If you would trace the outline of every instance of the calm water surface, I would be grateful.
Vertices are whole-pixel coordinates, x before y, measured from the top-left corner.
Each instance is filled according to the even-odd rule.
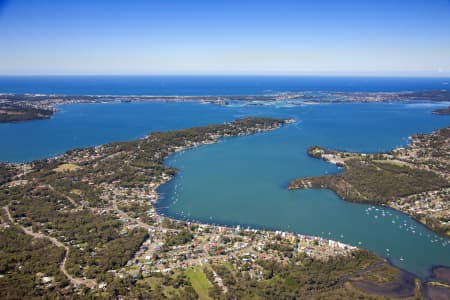
[[[171,130],[223,122],[233,120],[236,116],[233,109],[214,105],[203,105],[196,103],[125,103],[64,105],[59,107],[60,111],[48,120],[39,120],[27,122],[4,124],[0,124],[0,161],[22,162],[45,157],[53,156],[74,148],[98,145],[114,141],[122,141],[140,138],[152,131]]]
[[[393,210],[365,205],[344,202],[330,190],[313,190],[287,191],[287,184],[293,178],[339,172],[336,167],[325,162],[310,158],[306,154],[307,147],[314,144],[352,151],[382,151],[406,144],[408,135],[414,132],[428,132],[436,128],[450,125],[450,118],[430,114],[430,104],[413,105],[405,104],[344,104],[307,106],[286,109],[274,108],[254,109],[254,114],[269,114],[296,118],[299,122],[276,131],[251,136],[227,139],[218,144],[205,146],[174,155],[166,163],[181,170],[178,177],[160,189],[163,198],[159,203],[159,212],[172,217],[233,226],[239,224],[252,227],[284,230],[329,238],[372,250],[376,253],[390,259],[397,265],[422,277],[428,276],[430,266],[439,264],[450,265],[450,247],[449,240],[436,235],[407,216]]]
[[[450,78],[358,77],[344,76],[340,77],[326,76],[0,76],[0,93],[34,93],[80,95],[209,95],[229,95],[264,94],[277,92],[314,91],[407,91],[449,89]]]

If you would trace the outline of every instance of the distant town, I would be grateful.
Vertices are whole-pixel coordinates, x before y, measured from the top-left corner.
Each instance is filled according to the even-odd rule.
[[[126,102],[137,102],[160,101],[170,102],[191,101],[224,105],[232,104],[237,101],[247,102],[250,105],[263,105],[268,102],[279,101],[285,101],[292,105],[302,105],[310,103],[378,102],[411,101],[440,101],[438,102],[450,101],[450,91],[444,90],[437,90],[433,91],[407,92],[338,92],[314,91],[277,93],[273,94],[251,95],[236,95],[232,96],[228,95],[218,96],[137,96],[81,95],[77,96],[63,95],[39,94],[10,94],[6,93],[0,94],[0,123],[5,122],[14,122],[25,121],[35,119],[45,119],[51,117],[57,110],[57,105],[83,103],[103,103]],[[435,114],[445,114],[446,110],[436,110]]]

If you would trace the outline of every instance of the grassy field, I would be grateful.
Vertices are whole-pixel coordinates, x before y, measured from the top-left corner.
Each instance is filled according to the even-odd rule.
[[[199,296],[199,299],[202,300],[207,299],[211,299],[208,295],[208,289],[212,286],[205,275],[200,267],[195,267],[193,268],[189,268],[185,273],[190,282],[191,282],[192,286],[195,290]]]
[[[73,189],[69,192],[72,194],[80,196],[82,193],[83,192],[79,189]]]
[[[407,163],[397,160],[394,160],[388,159],[390,160],[374,160],[375,163],[388,164],[389,164],[401,167],[403,166],[407,166]]]
[[[74,171],[80,169],[80,167],[74,164],[67,163],[69,164],[63,164],[59,165],[56,169],[55,167],[54,171],[57,172]]]

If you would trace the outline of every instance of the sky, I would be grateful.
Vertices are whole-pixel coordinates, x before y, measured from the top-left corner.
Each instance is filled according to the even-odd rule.
[[[148,74],[155,75],[159,74],[276,75],[356,75],[381,76],[450,76],[450,0],[271,0],[141,0],[0,0],[0,75],[15,75]]]

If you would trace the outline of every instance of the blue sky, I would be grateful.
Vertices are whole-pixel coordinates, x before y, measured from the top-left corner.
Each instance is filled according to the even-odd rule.
[[[419,76],[450,76],[450,2],[446,0],[329,0],[300,1],[280,0],[226,0],[220,1],[176,0],[108,0],[0,0],[0,75],[23,74],[269,74]]]

